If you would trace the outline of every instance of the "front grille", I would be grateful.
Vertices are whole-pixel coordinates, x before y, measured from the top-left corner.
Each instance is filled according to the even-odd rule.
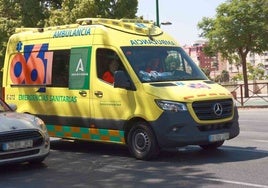
[[[193,108],[196,115],[199,119],[200,120],[216,120],[221,119],[228,118],[232,116],[233,104],[233,100],[231,99],[226,99],[222,100],[218,100],[202,101],[194,102],[192,105]]]
[[[44,138],[43,137],[40,133],[39,131],[33,130],[25,130],[21,131],[12,131],[8,132],[0,133],[0,155],[3,151],[2,146],[3,143],[15,141],[26,140],[33,140],[33,147],[37,147],[41,146],[44,142]]]

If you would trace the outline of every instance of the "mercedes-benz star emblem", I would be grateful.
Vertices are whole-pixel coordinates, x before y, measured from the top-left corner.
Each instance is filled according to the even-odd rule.
[[[223,108],[221,104],[219,103],[215,103],[213,107],[214,114],[217,116],[221,116],[223,111]]]

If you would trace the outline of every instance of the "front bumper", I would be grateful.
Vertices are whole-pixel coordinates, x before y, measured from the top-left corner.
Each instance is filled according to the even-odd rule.
[[[28,148],[15,150],[9,151],[5,151],[7,152],[1,151],[0,154],[0,165],[4,165],[8,164],[19,163],[34,161],[43,160],[49,155],[50,151],[50,141],[48,136],[46,135],[43,141],[43,144],[37,147]]]
[[[209,139],[209,135],[214,135],[226,133],[229,134],[229,139],[236,137],[240,132],[238,120],[238,116],[237,107],[234,110],[234,115],[232,120],[227,122],[219,123],[215,124],[201,125],[196,123],[188,111],[184,112],[176,112],[178,113],[170,112],[164,112],[157,121],[150,122],[157,138],[158,143],[161,148],[167,148],[180,147],[188,145],[202,145],[211,143]]]

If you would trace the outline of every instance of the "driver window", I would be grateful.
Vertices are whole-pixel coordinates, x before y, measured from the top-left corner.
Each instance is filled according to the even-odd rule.
[[[123,66],[121,61],[119,57],[116,52],[110,49],[100,48],[101,49],[97,49],[97,54],[96,52],[97,58],[96,56],[97,64],[97,76],[102,80],[110,84],[113,84],[114,80],[114,72],[118,70],[123,70]]]

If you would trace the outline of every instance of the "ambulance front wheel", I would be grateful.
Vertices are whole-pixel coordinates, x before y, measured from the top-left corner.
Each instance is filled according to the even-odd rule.
[[[128,146],[131,153],[135,158],[142,160],[148,160],[155,157],[159,154],[159,147],[156,140],[155,136],[151,128],[144,122],[137,122],[136,124],[132,126],[128,135]]]

